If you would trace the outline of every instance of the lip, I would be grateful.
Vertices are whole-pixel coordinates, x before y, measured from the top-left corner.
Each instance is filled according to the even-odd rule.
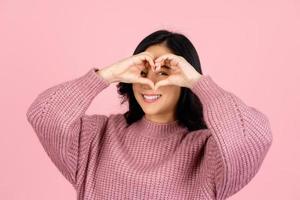
[[[150,94],[142,93],[142,95],[153,96],[162,95],[160,94]]]
[[[160,99],[162,95],[160,94],[146,94],[142,93],[141,95],[143,99],[144,102],[147,103],[155,103],[156,102]],[[156,99],[146,99],[143,97],[144,95],[149,96],[155,96],[160,95],[160,97]]]

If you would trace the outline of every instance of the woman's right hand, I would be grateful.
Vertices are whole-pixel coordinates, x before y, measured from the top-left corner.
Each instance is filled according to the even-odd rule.
[[[149,79],[145,78],[141,76],[141,72],[147,67],[146,64],[149,63],[152,70],[154,71],[155,67],[153,59],[153,55],[148,52],[145,51],[140,53],[121,60],[107,67],[100,69],[100,70],[96,72],[110,83],[114,82],[135,83],[147,84],[148,85],[152,88],[154,89],[154,83]]]

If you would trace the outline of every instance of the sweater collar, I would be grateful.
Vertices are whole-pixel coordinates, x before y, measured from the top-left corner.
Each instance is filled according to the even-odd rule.
[[[138,133],[136,134],[152,138],[162,138],[175,137],[187,132],[188,128],[180,125],[179,124],[179,120],[171,121],[173,122],[162,123],[154,122],[147,119],[146,118],[144,114],[143,116],[137,123],[137,125],[139,129],[140,130],[136,132]]]

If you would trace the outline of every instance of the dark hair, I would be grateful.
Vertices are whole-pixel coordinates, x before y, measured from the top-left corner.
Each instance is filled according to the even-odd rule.
[[[201,75],[202,72],[199,58],[196,49],[187,37],[180,33],[173,32],[163,29],[156,31],[147,36],[139,43],[134,52],[133,55],[140,53],[146,50],[149,46],[157,44],[164,44],[173,54],[178,55],[184,57]],[[185,87],[181,87],[181,92],[176,112],[176,118],[181,126],[186,126],[190,132],[191,131],[201,129],[206,129],[207,127],[203,118],[203,111],[201,102],[198,98],[190,89]],[[142,118],[145,113],[144,112],[136,100],[133,92],[131,83],[126,83],[120,82],[117,84],[118,92],[123,98],[121,105],[128,100],[129,106],[129,110],[123,114],[126,119],[127,124],[129,125],[137,121]]]

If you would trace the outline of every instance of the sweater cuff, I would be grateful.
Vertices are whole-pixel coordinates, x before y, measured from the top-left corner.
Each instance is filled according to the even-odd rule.
[[[210,75],[202,75],[199,80],[194,83],[191,88],[192,92],[194,92],[198,97],[203,104],[207,104],[212,100],[220,96],[223,96],[227,94],[228,92],[217,84],[211,77]]]
[[[102,90],[110,85],[110,83],[102,77],[97,74],[96,71],[99,69],[95,67],[91,67],[89,71],[80,77],[77,79],[79,79],[76,85],[77,85],[77,88],[83,93],[87,93],[90,95],[95,95],[102,91]]]

